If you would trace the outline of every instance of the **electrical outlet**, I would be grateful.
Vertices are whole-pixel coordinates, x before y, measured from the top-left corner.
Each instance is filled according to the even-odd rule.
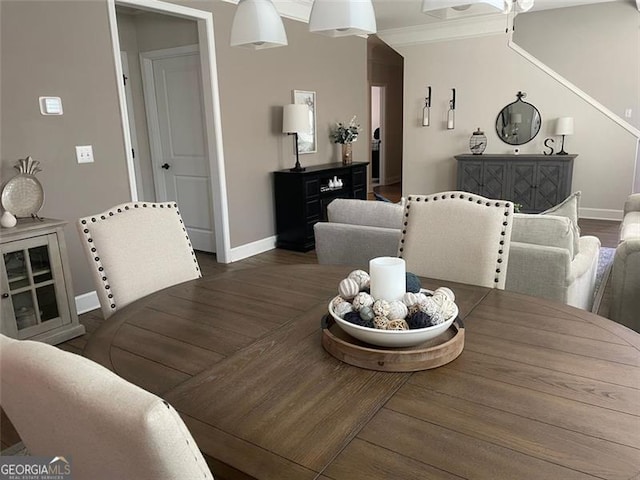
[[[93,163],[94,161],[92,146],[88,145],[86,146],[76,146],[76,156],[78,164],[85,163]]]
[[[631,118],[632,116],[632,110],[631,108],[627,108],[626,110],[625,108],[625,118]]]

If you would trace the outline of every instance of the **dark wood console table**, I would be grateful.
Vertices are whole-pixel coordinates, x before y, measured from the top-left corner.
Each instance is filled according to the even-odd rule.
[[[288,169],[274,172],[276,213],[277,247],[299,251],[309,251],[315,247],[314,232],[313,227],[316,222],[326,220],[326,209],[328,204],[336,198],[345,198],[366,199],[367,192],[366,188],[367,176],[366,172],[367,162],[355,162],[351,164],[331,163],[307,167],[305,171],[295,172]],[[329,182],[335,177],[342,180],[342,187],[329,187]]]
[[[509,200],[521,205],[521,212],[534,213],[543,211],[559,203],[571,194],[573,163],[577,155],[509,154],[484,154],[480,155],[467,154],[454,156],[458,162],[457,189],[492,198]]]

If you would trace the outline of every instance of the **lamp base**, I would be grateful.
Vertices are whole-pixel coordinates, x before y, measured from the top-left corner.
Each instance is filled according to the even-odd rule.
[[[292,168],[290,168],[290,171],[295,172],[302,172],[306,170],[306,168],[305,167],[301,167],[299,164],[295,164],[297,165]]]
[[[568,152],[564,151],[564,145],[565,135],[562,135],[562,140],[561,149],[560,151],[555,154],[557,155],[568,155]]]

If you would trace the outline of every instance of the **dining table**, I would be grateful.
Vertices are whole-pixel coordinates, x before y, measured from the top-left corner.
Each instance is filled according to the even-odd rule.
[[[145,297],[117,311],[90,337],[83,354],[170,403],[179,412],[217,479],[305,480],[546,479],[640,479],[640,334],[593,313],[549,300],[506,291],[421,277],[424,289],[451,288],[465,329],[464,347],[457,359],[436,368],[405,372],[378,371],[351,365],[329,354],[322,345],[322,322],[340,283],[354,267],[305,264],[243,268],[182,283]]]

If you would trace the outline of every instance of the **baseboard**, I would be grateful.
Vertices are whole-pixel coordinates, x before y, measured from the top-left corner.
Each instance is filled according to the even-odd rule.
[[[237,247],[230,249],[230,261],[233,262],[241,260],[276,248],[276,236],[272,236]]]
[[[623,217],[623,210],[604,209],[584,208],[580,208],[579,214],[579,218],[590,219],[605,220],[618,221],[622,221]]]
[[[82,314],[100,308],[99,300],[96,291],[92,291],[75,297],[76,309],[78,314]]]

